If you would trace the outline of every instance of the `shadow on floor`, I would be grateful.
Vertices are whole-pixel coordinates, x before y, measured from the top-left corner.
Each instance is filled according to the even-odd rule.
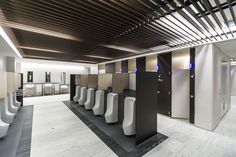
[[[100,138],[103,142],[119,156],[123,156],[127,157],[132,156],[142,156],[153,148],[155,147],[166,139],[168,138],[168,137],[159,133],[156,134],[156,135],[142,143],[136,146],[135,143],[135,136],[130,136],[132,137],[126,136],[123,133],[123,132],[121,124],[108,124],[105,122],[105,118],[101,116],[95,116],[92,111],[85,110],[84,106],[77,105],[79,104],[72,101],[64,101],[63,103],[88,127]]]

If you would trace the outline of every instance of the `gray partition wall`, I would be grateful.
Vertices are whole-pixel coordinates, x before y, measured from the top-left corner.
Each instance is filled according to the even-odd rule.
[[[138,72],[140,73],[136,73],[136,144],[138,144],[157,134],[157,73],[155,72]]]

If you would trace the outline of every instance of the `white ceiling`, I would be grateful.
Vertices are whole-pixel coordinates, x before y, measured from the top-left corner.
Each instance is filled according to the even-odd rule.
[[[18,57],[14,51],[13,50],[3,38],[0,34],[0,56],[7,56]]]
[[[216,43],[215,45],[218,47],[226,54],[230,57],[232,58],[236,58],[236,39],[232,40]]]

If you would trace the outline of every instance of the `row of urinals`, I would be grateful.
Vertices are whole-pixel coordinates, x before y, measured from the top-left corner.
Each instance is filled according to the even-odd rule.
[[[98,115],[102,116],[104,115],[106,123],[117,123],[118,121],[118,94],[114,93],[108,93],[107,98],[107,108],[105,112],[104,102],[105,96],[104,91],[100,90],[95,91],[92,87],[88,89],[85,87],[76,86],[76,90],[74,98],[73,97],[74,102],[78,102],[79,105],[84,105],[86,110],[93,110],[94,115]],[[135,135],[135,114],[136,116],[135,109],[135,98],[133,97],[126,97],[124,101],[124,118],[122,124],[123,130],[125,135]]]
[[[1,99],[0,100],[0,138],[1,138],[7,135],[7,134],[9,127],[12,123],[14,118],[17,113],[17,112],[21,105],[21,103],[16,100],[16,92],[12,92],[14,93],[9,93],[7,94],[7,98]]]

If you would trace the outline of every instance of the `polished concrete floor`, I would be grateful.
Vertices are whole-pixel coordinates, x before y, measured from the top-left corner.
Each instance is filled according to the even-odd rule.
[[[158,131],[163,134],[169,137],[169,138],[146,154],[145,156],[152,157],[157,157],[155,156],[162,157],[236,157],[236,106],[232,106],[231,108],[219,124],[217,128],[212,132],[202,129],[196,127],[180,120],[174,119],[160,115],[158,115]]]
[[[46,96],[32,97],[28,97],[24,98],[24,106],[26,106],[34,104],[42,104],[52,102],[59,102],[66,101],[70,99],[70,95],[68,94],[62,94],[58,95],[52,95]]]
[[[75,115],[61,102],[54,102],[38,103],[32,100],[34,105],[33,125],[32,134],[31,157],[57,157],[68,156],[72,157],[99,156],[105,157],[106,156],[118,156],[98,137]],[[144,156],[163,157],[200,157],[236,157],[236,106],[232,106],[232,107],[220,123],[214,132],[212,132],[198,128],[184,121],[170,118],[162,115],[158,115],[158,131],[163,134],[169,137],[169,138],[150,151]]]

